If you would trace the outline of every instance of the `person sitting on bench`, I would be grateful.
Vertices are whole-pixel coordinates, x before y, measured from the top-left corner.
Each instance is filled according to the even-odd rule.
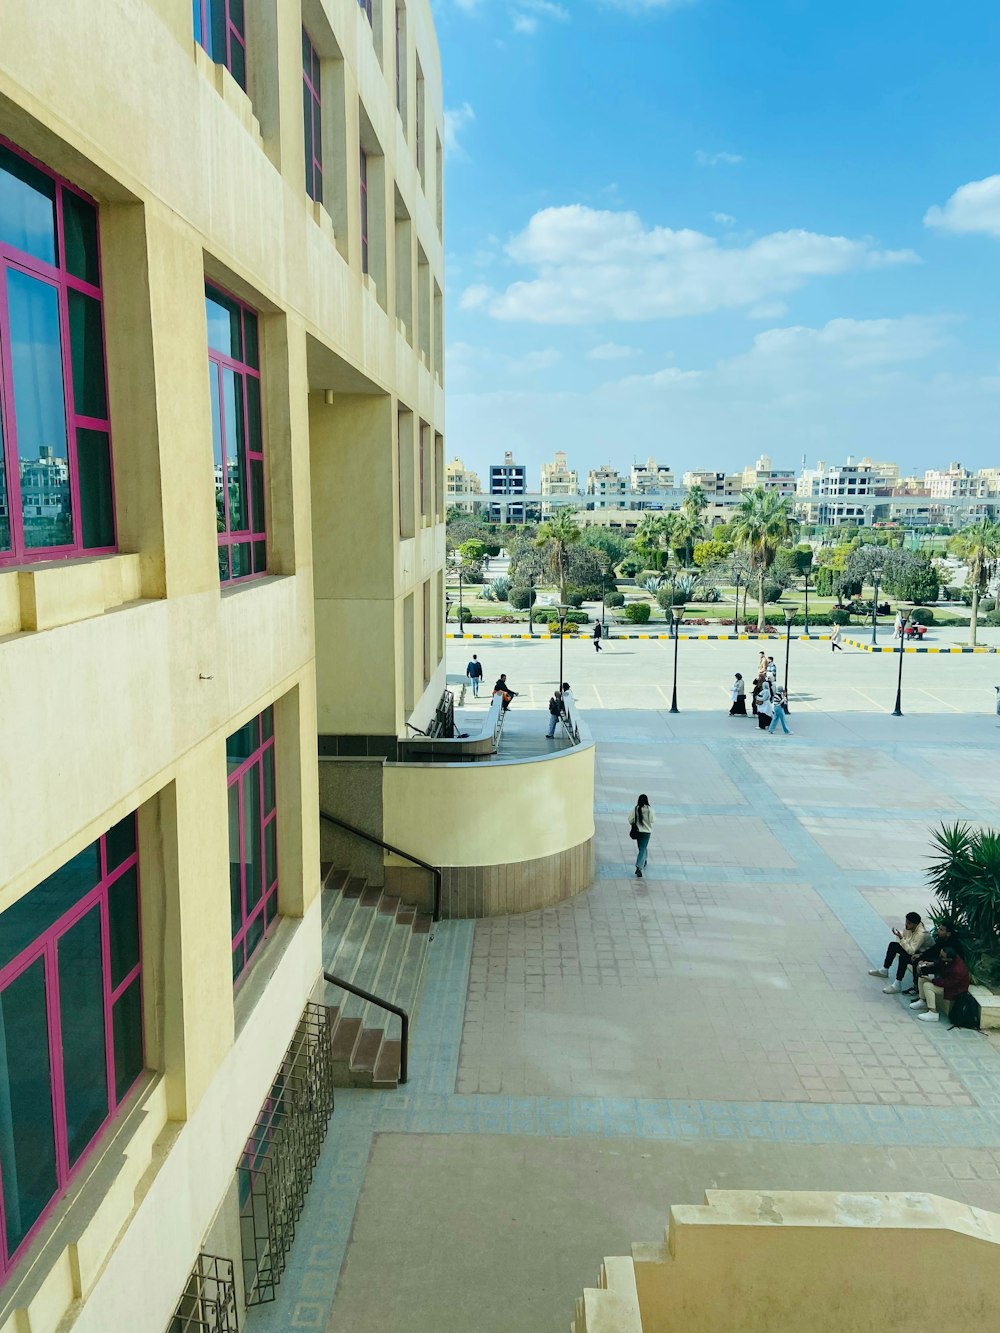
[[[894,938],[888,946],[883,967],[869,970],[869,975],[888,979],[890,967],[894,959],[898,959],[895,981],[883,988],[884,994],[901,993],[907,968],[914,964],[914,957],[929,945],[930,940],[919,913],[909,912],[906,916],[903,931],[893,927]],[[914,971],[914,979],[916,984],[916,971]]]
[[[934,964],[921,964],[918,983],[920,998],[911,1002],[910,1007],[917,1011],[917,1016],[924,1021],[936,1021],[938,1017],[938,1001],[942,998],[950,1003],[969,990],[970,978],[966,964],[952,944],[941,947],[939,961]]]

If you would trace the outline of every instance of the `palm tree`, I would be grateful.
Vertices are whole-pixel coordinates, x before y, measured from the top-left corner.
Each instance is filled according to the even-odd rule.
[[[649,561],[651,567],[662,568],[662,554],[669,553],[676,539],[678,516],[672,512],[664,513],[646,514],[638,525],[633,541],[636,552],[641,558]]]
[[[547,557],[550,571],[559,587],[560,602],[565,604],[570,547],[578,543],[582,536],[582,530],[575,521],[570,510],[564,507],[555,517],[540,525],[535,540],[535,545],[544,551]]]
[[[693,562],[693,549],[695,542],[704,535],[704,525],[696,508],[687,508],[686,500],[680,513],[676,515],[673,539],[675,547],[683,551],[685,566],[690,567]]]
[[[764,584],[766,572],[773,562],[779,548],[791,537],[796,525],[791,513],[791,499],[759,486],[742,497],[730,526],[731,534],[736,544],[747,548],[752,566],[757,575],[759,608],[758,629],[762,631],[766,623],[764,605]]]
[[[1000,552],[1000,524],[987,518],[962,530],[951,542],[951,549],[967,567],[972,588],[972,596],[969,644],[976,647],[979,599],[981,592],[986,590],[995,570]]]
[[[702,486],[695,484],[689,488],[682,507],[700,519],[708,505],[708,500]]]

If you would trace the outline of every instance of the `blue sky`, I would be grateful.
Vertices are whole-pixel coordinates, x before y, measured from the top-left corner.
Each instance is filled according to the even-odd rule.
[[[448,146],[446,187],[448,452],[481,471],[511,448],[537,484],[537,466],[561,447],[579,470],[653,455],[676,468],[738,469],[766,451],[779,467],[869,455],[898,461],[905,474],[958,459],[968,466],[1000,466],[1000,6],[990,0],[562,0],[432,0],[443,60]]]

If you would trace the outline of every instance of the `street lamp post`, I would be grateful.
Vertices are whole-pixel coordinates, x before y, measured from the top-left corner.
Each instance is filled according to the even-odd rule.
[[[892,715],[899,717],[903,716],[901,708],[901,684],[904,649],[906,630],[912,608],[899,606],[898,610],[901,617],[899,652],[899,664],[895,707]]]
[[[605,600],[606,572],[602,569],[601,576],[601,586],[602,594],[601,598],[602,604],[601,627],[601,638],[606,637],[606,611]]]
[[[679,630],[685,608],[671,607],[671,617],[672,621],[675,647],[674,656],[672,702],[669,712],[675,714],[679,712],[677,704],[677,681],[678,659]]]
[[[785,712],[790,714],[790,708],[788,702],[788,689],[789,667],[790,645],[790,631],[795,612],[794,607],[783,607],[786,624],[786,655],[784,679],[784,688],[785,702],[784,706]]]
[[[808,638],[809,632],[808,601],[809,587],[809,574],[808,569],[805,572],[805,597],[804,620],[804,632]]]
[[[735,604],[734,630],[737,635],[739,634],[739,599],[740,577],[738,568],[734,566],[733,570],[735,583]]]
[[[566,616],[570,608],[568,604],[559,603],[555,608],[558,614],[559,632],[559,671],[558,690],[562,691],[563,679],[564,628],[566,621]]]
[[[878,596],[880,581],[883,572],[881,567],[877,566],[872,571],[873,578],[874,594],[872,618],[872,642],[873,646],[877,645],[877,628]]]
[[[461,567],[459,569],[459,637],[465,638],[464,625],[463,592],[463,575]]]
[[[529,584],[528,593],[529,591],[528,609],[529,638],[533,638],[533,618],[534,596],[534,590],[533,586],[534,578],[534,574],[529,574],[528,580]]]
[[[671,627],[675,637],[677,632],[674,617],[676,570],[672,569],[670,576],[671,594]]]

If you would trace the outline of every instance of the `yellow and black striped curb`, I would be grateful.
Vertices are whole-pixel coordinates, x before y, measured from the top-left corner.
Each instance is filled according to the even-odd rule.
[[[920,645],[912,644],[904,646],[905,653],[944,654],[950,655],[963,654],[988,654],[997,650],[987,645],[970,646],[948,645]],[[861,651],[872,653],[898,653],[898,643],[887,645],[867,643],[856,639],[844,637],[841,642]]]
[[[450,639],[486,640],[501,639],[539,640],[557,639],[561,636],[542,632],[531,635],[524,633],[478,633],[468,632],[464,635],[448,631],[446,637]],[[780,632],[772,635],[755,633],[725,634],[697,633],[682,633],[678,637],[682,640],[711,640],[715,641],[740,640],[783,640],[786,636]],[[639,639],[673,641],[674,636],[668,633],[617,633],[602,642]],[[818,634],[792,634],[792,638],[798,640],[830,640],[830,633]],[[593,642],[593,634],[565,635],[566,639]]]

